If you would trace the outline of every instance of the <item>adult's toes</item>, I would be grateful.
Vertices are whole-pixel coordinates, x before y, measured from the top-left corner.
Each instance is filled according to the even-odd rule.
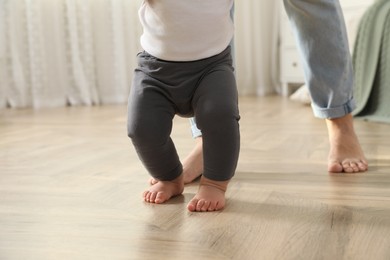
[[[352,167],[350,162],[348,161],[346,161],[342,163],[343,171],[347,173],[353,173],[354,171],[353,167]]]
[[[365,161],[361,161],[357,163],[358,167],[360,171],[366,171],[368,168],[367,163],[363,162]]]
[[[358,163],[356,162],[351,162],[350,165],[353,170],[354,173],[359,172],[359,170]]]
[[[343,171],[343,167],[340,163],[336,161],[333,161],[329,163],[328,167],[328,171],[332,173],[341,173]]]

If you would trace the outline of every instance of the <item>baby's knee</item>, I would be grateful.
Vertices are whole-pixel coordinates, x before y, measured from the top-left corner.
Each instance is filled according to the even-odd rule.
[[[142,135],[141,131],[139,131],[139,128],[134,124],[130,122],[128,122],[127,127],[127,136],[134,142],[136,140],[138,140],[144,138]]]
[[[236,105],[223,106],[214,104],[209,106],[204,106],[196,111],[196,122],[200,129],[207,127],[214,127],[212,126],[221,127],[228,126],[233,124],[233,125],[237,124],[240,118],[238,108]]]
[[[127,134],[128,136],[132,141],[135,145],[148,146],[158,145],[161,144],[165,143],[168,138],[169,138],[169,134],[168,134],[162,129],[149,124],[147,124],[140,122],[135,123],[131,122],[129,122],[127,128]]]

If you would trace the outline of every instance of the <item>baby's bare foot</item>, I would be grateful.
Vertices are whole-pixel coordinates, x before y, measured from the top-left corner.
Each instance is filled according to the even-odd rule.
[[[327,119],[326,121],[328,130],[330,145],[330,150],[328,160],[328,171],[334,173],[338,173],[343,172],[350,173],[363,172],[368,169],[368,164],[358,140],[353,127],[353,119],[351,113],[343,117],[335,119]]]
[[[165,202],[171,198],[175,196],[179,195],[184,191],[183,175],[180,175],[179,177],[171,181],[159,181],[152,185],[148,190],[143,193],[143,197],[145,202],[160,204]]]
[[[223,209],[225,205],[225,192],[227,188],[229,181],[214,181],[207,178],[203,176],[201,178],[199,189],[197,193],[187,206],[188,210],[192,212],[196,211],[198,212],[215,211]]]
[[[183,172],[184,184],[188,184],[192,182],[200,176],[203,172],[203,158],[202,141],[202,137],[198,137],[196,140],[196,144],[192,151],[190,153],[183,161]],[[155,185],[158,181],[151,177],[149,181],[151,185]]]

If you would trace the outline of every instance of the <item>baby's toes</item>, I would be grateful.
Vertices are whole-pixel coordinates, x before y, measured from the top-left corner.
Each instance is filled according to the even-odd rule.
[[[210,201],[204,201],[204,204],[201,209],[202,212],[208,211],[210,206]]]
[[[199,200],[196,206],[196,211],[200,212],[201,210],[202,212],[202,207],[204,206],[205,202],[202,198],[201,200]]]
[[[164,192],[158,192],[155,198],[155,203],[159,204],[164,202],[168,200],[168,199]]]
[[[196,205],[197,207],[198,200],[194,198],[195,199],[193,199],[188,203],[187,208],[189,211],[194,212],[196,209]]]

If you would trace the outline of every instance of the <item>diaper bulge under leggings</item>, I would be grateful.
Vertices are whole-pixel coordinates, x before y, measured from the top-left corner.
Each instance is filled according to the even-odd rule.
[[[225,181],[233,177],[237,164],[240,147],[238,97],[230,50],[230,46],[221,53],[206,59],[188,62],[175,62],[160,60],[145,52],[138,53],[138,66],[135,70],[132,87],[130,93],[128,107],[128,136],[130,137],[140,159],[150,174],[158,180],[167,181],[177,178],[183,171],[174,143],[170,137],[172,126],[172,120],[176,114],[185,117],[195,116],[197,125],[203,134],[204,177],[218,181]]]

